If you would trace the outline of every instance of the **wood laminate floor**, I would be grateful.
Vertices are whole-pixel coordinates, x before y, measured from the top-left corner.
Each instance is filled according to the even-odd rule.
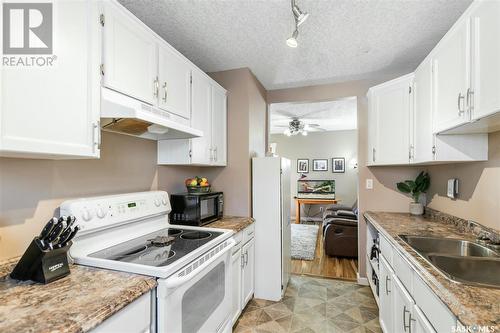
[[[321,235],[321,228],[319,229],[315,253],[315,259],[311,261],[307,260],[300,260],[292,259],[292,264],[291,273],[305,275],[346,280],[355,281],[356,279],[358,261],[355,259],[332,257],[327,256],[324,252],[323,245],[323,238]]]

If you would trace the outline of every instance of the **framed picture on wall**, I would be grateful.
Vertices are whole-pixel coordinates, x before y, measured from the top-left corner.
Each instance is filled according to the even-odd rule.
[[[335,173],[344,173],[345,171],[345,158],[332,158],[332,172]]]
[[[297,159],[297,173],[308,173],[309,171],[309,159]]]
[[[328,160],[326,159],[313,159],[313,171],[328,171]]]

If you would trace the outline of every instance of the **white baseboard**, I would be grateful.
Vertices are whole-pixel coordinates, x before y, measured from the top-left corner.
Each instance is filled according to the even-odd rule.
[[[367,286],[369,285],[368,280],[366,277],[361,277],[360,278],[359,273],[357,273],[357,282],[358,284]]]

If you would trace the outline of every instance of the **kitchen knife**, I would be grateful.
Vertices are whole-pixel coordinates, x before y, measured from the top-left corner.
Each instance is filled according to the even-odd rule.
[[[58,221],[58,219],[54,217],[48,221],[42,230],[39,236],[39,239],[43,241],[50,233]]]
[[[65,247],[75,236],[76,234],[80,229],[79,225],[75,226],[72,232],[69,236],[64,242],[60,242],[57,246],[57,248]]]
[[[67,242],[73,232],[74,232],[74,228],[70,227],[67,227],[61,234],[57,240],[57,245],[61,245]]]
[[[50,233],[45,239],[46,242],[51,243],[55,241],[61,234],[67,226],[67,222],[66,224],[65,220],[60,220],[63,218],[60,218],[58,222],[51,231]]]

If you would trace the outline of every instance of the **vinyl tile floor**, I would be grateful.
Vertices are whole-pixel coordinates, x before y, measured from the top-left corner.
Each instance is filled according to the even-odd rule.
[[[233,328],[234,333],[264,333],[268,332],[279,333],[285,332],[324,333],[352,332],[361,333],[377,333],[382,332],[378,319],[378,308],[370,289],[368,286],[361,286],[353,282],[329,279],[324,279],[298,275],[292,275],[284,297],[279,303],[265,300],[252,299],[244,310],[238,321]]]

